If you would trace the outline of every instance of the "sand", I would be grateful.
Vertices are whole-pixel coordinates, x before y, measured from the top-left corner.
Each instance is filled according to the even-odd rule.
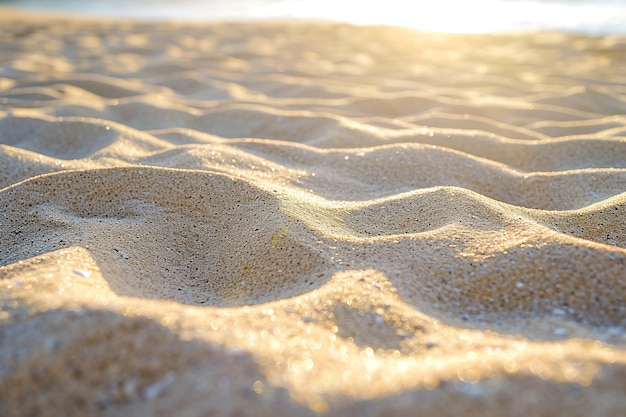
[[[557,33],[467,36],[421,33],[410,29],[317,23],[167,24],[36,16],[2,11],[0,21],[0,416],[305,416],[309,415],[382,416],[418,415],[441,416],[618,416],[626,410],[626,39]]]

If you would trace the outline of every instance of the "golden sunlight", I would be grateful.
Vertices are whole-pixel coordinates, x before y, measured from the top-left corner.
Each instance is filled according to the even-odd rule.
[[[527,0],[518,1],[504,0],[440,0],[436,2],[409,2],[405,0],[386,0],[382,2],[365,2],[357,0],[281,0],[269,5],[264,6],[255,12],[260,15],[273,16],[286,16],[305,19],[327,19],[345,21],[358,24],[385,24],[411,27],[423,30],[459,33],[480,33],[542,27],[548,27],[548,22],[559,22],[563,29],[574,28],[583,25],[601,22],[611,15],[612,11],[610,6],[583,4],[572,5],[561,2],[551,3]]]

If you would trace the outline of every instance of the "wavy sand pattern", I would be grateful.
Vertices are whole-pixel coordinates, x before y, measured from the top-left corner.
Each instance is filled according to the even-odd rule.
[[[323,24],[188,25],[45,19],[23,15],[4,16],[0,33],[0,287],[0,414],[9,416],[282,415],[531,415],[614,416],[626,413],[626,85],[626,40],[618,37],[593,38],[562,34],[461,36],[424,34],[407,29]]]

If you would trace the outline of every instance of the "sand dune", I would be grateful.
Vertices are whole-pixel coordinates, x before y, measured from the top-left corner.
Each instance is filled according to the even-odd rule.
[[[570,34],[462,35],[427,34],[400,28],[323,24],[169,24],[50,18],[3,11],[0,20],[0,238],[0,414],[9,416],[280,415],[520,415],[616,416],[626,413],[626,115],[626,41],[620,37],[588,37]]]

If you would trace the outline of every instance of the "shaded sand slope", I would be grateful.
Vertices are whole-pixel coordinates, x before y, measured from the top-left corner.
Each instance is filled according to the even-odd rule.
[[[626,414],[626,75],[626,40],[618,37],[590,38],[571,34],[492,35],[470,36],[424,34],[407,29],[326,24],[232,24],[194,25],[50,19],[2,12],[0,25],[0,416],[291,415],[512,415],[616,416]]]

